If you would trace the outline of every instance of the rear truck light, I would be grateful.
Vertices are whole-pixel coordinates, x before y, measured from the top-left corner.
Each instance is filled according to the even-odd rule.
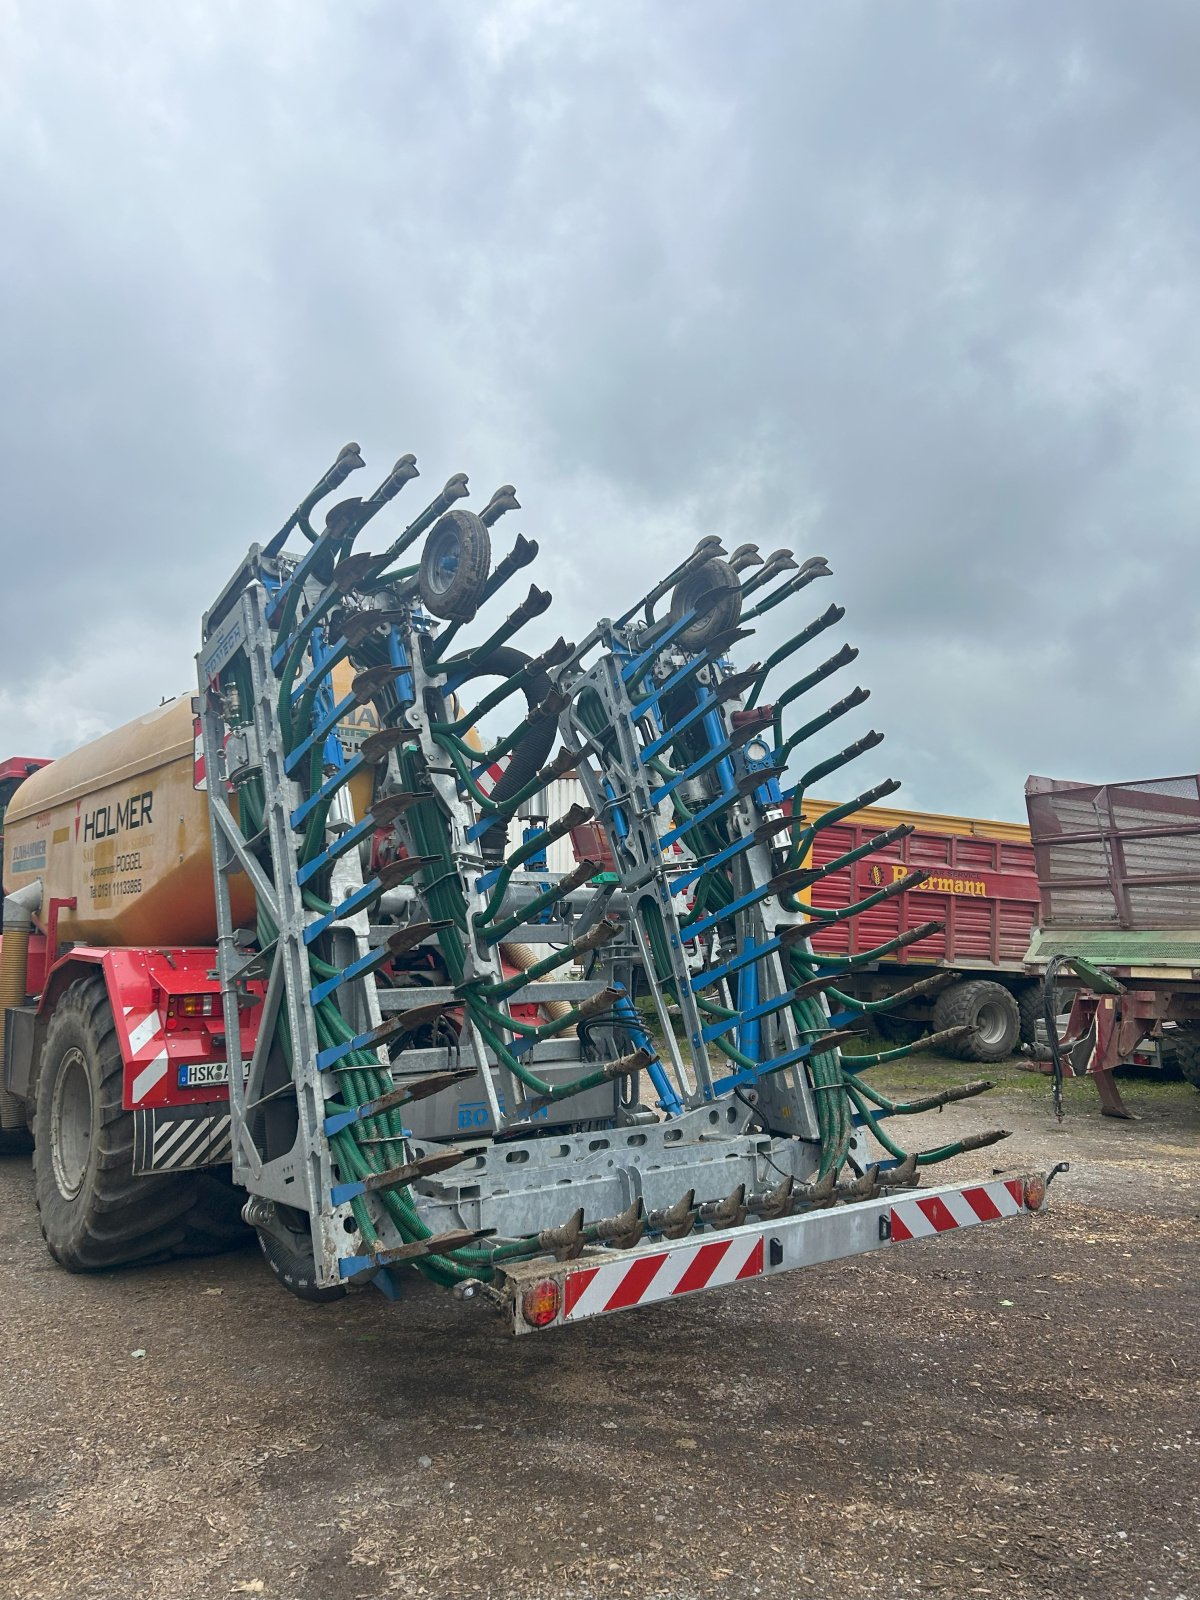
[[[550,1279],[545,1279],[536,1283],[524,1292],[521,1299],[522,1316],[532,1328],[545,1328],[558,1316],[561,1305],[562,1293],[560,1284]]]
[[[168,1008],[173,1007],[177,1015],[189,1017],[205,1017],[214,1015],[216,1008],[216,997],[212,992],[201,994],[181,995],[173,996]]]
[[[168,997],[165,1018],[165,1030],[175,1030],[188,1024],[217,1016],[219,997],[212,992],[195,994],[175,994]]]

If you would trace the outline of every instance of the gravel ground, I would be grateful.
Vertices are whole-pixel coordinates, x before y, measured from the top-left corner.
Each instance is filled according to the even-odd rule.
[[[996,1096],[947,1110],[933,1137],[1003,1123],[1015,1137],[953,1165],[965,1175],[1070,1159],[1046,1214],[520,1340],[505,1335],[491,1313],[418,1286],[399,1307],[366,1293],[329,1308],[300,1305],[275,1286],[255,1252],[85,1279],[60,1272],[44,1252],[34,1215],[28,1161],[0,1161],[0,1194],[10,1225],[0,1249],[0,1292],[12,1356],[4,1371],[5,1448],[0,1466],[0,1594],[29,1600],[76,1596],[160,1600],[259,1594],[270,1600],[369,1600],[390,1595],[578,1600],[594,1596],[939,1597],[1198,1598],[1196,1330],[1200,1299],[1196,1220],[1200,1097],[1182,1085],[1132,1087],[1138,1123],[1105,1123],[1080,1085],[1064,1129],[1055,1128],[1041,1083],[1009,1075]]]

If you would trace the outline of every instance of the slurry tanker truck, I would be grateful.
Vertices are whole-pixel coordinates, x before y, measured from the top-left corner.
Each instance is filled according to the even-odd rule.
[[[415,1270],[464,1299],[491,1302],[520,1334],[1040,1209],[1049,1176],[1024,1172],[937,1183],[941,1162],[1005,1137],[1001,1129],[927,1144],[905,1132],[922,1113],[987,1091],[986,1080],[906,1102],[873,1086],[871,1069],[913,1047],[861,1053],[868,1023],[937,991],[941,973],[868,999],[860,976],[939,926],[910,926],[875,947],[853,937],[833,953],[828,935],[924,881],[917,865],[831,907],[818,891],[831,875],[891,850],[912,830],[902,822],[831,854],[820,835],[899,788],[890,780],[811,816],[803,797],[882,739],[872,730],[839,747],[831,733],[868,695],[856,688],[822,710],[816,692],[856,656],[848,646],[822,661],[812,647],[844,614],[838,605],[799,619],[764,660],[735,666],[762,618],[799,607],[829,565],[708,538],[621,614],[531,654],[513,641],[552,601],[536,584],[503,619],[495,598],[538,554],[523,535],[496,561],[496,524],[519,506],[510,485],[473,512],[458,474],[401,530],[374,537],[417,467],[406,455],[369,495],[335,500],[318,530],[312,514],[363,462],[350,444],[275,535],[248,552],[201,620],[197,690],[46,766],[25,761],[4,818],[2,1134],[7,1152],[32,1143],[37,1207],[49,1252],[68,1271],[87,1271],[219,1248],[251,1227],[281,1285],[303,1300],[330,1301],[364,1285],[397,1299]],[[513,828],[523,803],[570,770],[586,799],[528,838]],[[545,848],[570,834],[597,842],[566,872],[547,869]]]

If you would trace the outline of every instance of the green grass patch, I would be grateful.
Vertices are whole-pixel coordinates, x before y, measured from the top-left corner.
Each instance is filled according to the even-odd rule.
[[[870,1071],[869,1082],[888,1095],[944,1089],[983,1078],[995,1085],[996,1092],[1049,1102],[1053,1091],[1050,1075],[1030,1069],[1030,1064],[1018,1057],[994,1064],[977,1064],[949,1059],[934,1052],[921,1052],[897,1062],[885,1063]],[[1190,1105],[1200,1099],[1188,1084],[1147,1074],[1136,1077],[1118,1073],[1117,1078],[1122,1097],[1133,1111],[1139,1106],[1165,1109],[1176,1104]],[[1088,1077],[1074,1078],[1069,1076],[1064,1079],[1064,1105],[1084,1108],[1096,1105],[1096,1088]]]
[[[949,1058],[933,1051],[919,1051],[908,1057],[867,1069],[866,1081],[890,1097],[905,1099],[983,1079],[995,1085],[995,1092],[1049,1105],[1053,1095],[1050,1075],[1034,1069],[1024,1056],[992,1064],[978,1064]],[[1200,1109],[1200,1096],[1186,1082],[1135,1069],[1134,1075],[1119,1071],[1116,1081],[1130,1110]],[[899,1048],[897,1041],[885,1039],[872,1029],[847,1042],[841,1052],[847,1060]],[[1064,1078],[1064,1106],[1088,1111],[1096,1106],[1096,1088],[1089,1078]],[[637,1002],[638,1012],[658,1051],[666,1054],[666,1043],[653,1001],[644,995]],[[730,1069],[729,1061],[713,1045],[707,1052],[715,1073]],[[675,1008],[671,1007],[675,1036],[686,1058],[687,1048]]]

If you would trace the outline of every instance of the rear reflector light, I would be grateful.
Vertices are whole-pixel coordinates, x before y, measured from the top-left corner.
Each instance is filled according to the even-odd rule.
[[[523,1317],[531,1326],[540,1328],[549,1325],[557,1317],[561,1302],[561,1289],[559,1284],[551,1280],[541,1280],[523,1293],[521,1305]]]
[[[187,994],[171,996],[168,1002],[168,1014],[184,1017],[210,1017],[217,1013],[217,996],[211,992],[202,994]]]
[[[1023,1187],[1023,1196],[1025,1208],[1032,1211],[1039,1211],[1045,1203],[1047,1188],[1047,1182],[1045,1176],[1032,1176],[1024,1180]]]

